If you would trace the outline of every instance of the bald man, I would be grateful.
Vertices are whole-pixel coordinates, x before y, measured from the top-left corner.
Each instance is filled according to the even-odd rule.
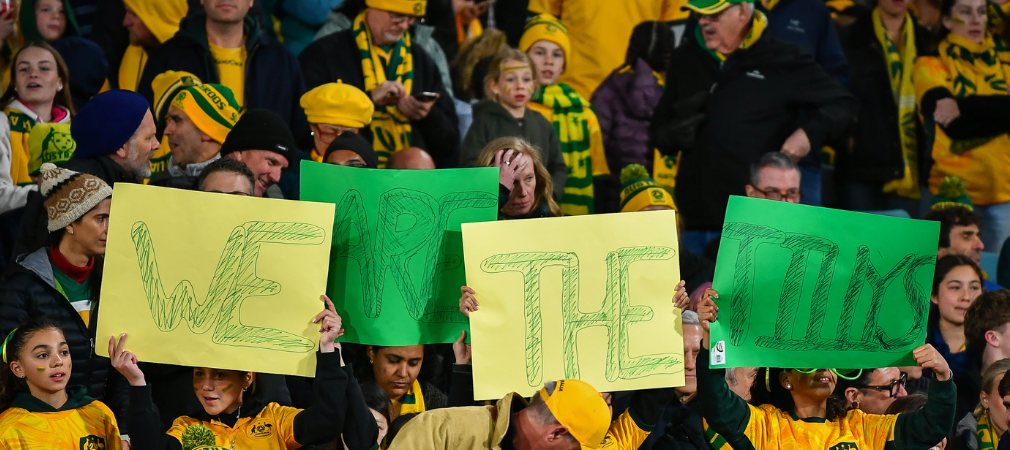
[[[392,154],[386,168],[393,169],[424,170],[429,170],[437,168],[432,158],[428,153],[421,149],[416,147],[409,147]]]

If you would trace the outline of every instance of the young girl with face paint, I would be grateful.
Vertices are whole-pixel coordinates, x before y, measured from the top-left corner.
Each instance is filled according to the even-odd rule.
[[[349,370],[345,370],[340,353],[340,345],[334,342],[343,332],[340,318],[330,300],[324,296],[326,308],[312,320],[319,325],[320,338],[314,387],[316,394],[312,406],[304,410],[272,403],[264,405],[255,395],[255,373],[233,370],[199,367],[193,368],[193,390],[203,408],[194,414],[177,418],[167,432],[161,434],[161,419],[151,397],[151,389],[139,367],[137,356],[123,349],[128,336],[124,333],[117,343],[114,336],[109,339],[109,353],[113,365],[130,382],[131,394],[129,421],[133,446],[138,449],[182,449],[192,426],[202,426],[210,430],[217,446],[234,449],[291,449],[328,443],[342,435],[347,450],[362,450],[374,448],[379,430],[356,383],[349,383]]]
[[[461,164],[464,168],[477,166],[479,157],[487,145],[496,139],[504,137],[521,137],[539,150],[541,159],[550,174],[554,188],[552,194],[555,199],[561,198],[568,174],[568,169],[561,151],[560,142],[554,126],[540,114],[527,108],[527,104],[536,93],[537,85],[532,62],[527,54],[515,49],[507,49],[493,58],[484,81],[485,93],[489,99],[473,106],[473,122],[464,139]]]
[[[534,17],[527,25],[518,47],[528,53],[533,62],[537,82],[541,87],[530,101],[529,108],[540,113],[554,124],[559,133],[561,149],[568,170],[568,174],[561,203],[565,215],[593,214],[595,209],[594,179],[599,177],[601,182],[610,175],[603,146],[603,137],[598,118],[590,107],[589,101],[572,88],[558,81],[566,67],[566,57],[571,54],[567,28],[556,18],[548,14],[541,14]]]
[[[67,387],[72,367],[68,345],[61,329],[46,318],[32,318],[8,334],[0,349],[4,366],[0,376],[0,409],[7,409],[0,416],[0,448],[90,448],[121,449],[119,429],[112,412],[101,402],[88,397],[83,386]]]

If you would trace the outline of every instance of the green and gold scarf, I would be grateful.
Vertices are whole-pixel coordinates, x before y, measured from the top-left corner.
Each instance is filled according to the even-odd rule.
[[[594,197],[593,184],[594,170],[594,164],[601,164],[593,158],[600,158],[605,163],[600,126],[594,112],[588,106],[588,102],[573,89],[565,84],[560,83],[544,87],[532,98],[531,102],[540,104],[551,111],[550,118],[559,137],[562,153],[568,169],[568,177],[561,202],[562,209],[566,215],[577,215],[592,214],[594,210]]]
[[[993,433],[989,420],[987,410],[978,420],[976,430],[979,446],[979,450],[993,450],[998,448],[998,436]]]
[[[973,95],[1008,95],[1007,86],[1002,64],[998,57],[993,37],[987,32],[982,44],[977,44],[961,36],[951,33],[939,44],[939,53],[942,61],[953,78],[953,87],[951,91],[955,97],[962,98]],[[957,155],[986,144],[997,136],[993,136],[964,140],[951,140],[950,152]]]
[[[907,13],[903,24],[900,52],[883,25],[879,9],[875,8],[872,13],[872,17],[874,32],[884,51],[885,60],[895,101],[898,108],[898,125],[904,165],[904,174],[902,178],[890,181],[884,185],[883,191],[912,199],[919,199],[921,195],[919,185],[916,119],[916,102],[915,91],[912,79],[912,70],[917,54],[914,31],[914,19]]]
[[[747,49],[759,40],[767,26],[768,22],[766,15],[762,11],[755,10],[753,14],[752,25],[751,30],[740,45],[740,49]],[[727,56],[707,48],[704,39],[701,27],[699,26],[695,28],[695,37],[698,44],[712,56],[721,62],[725,61]]]
[[[366,9],[355,18],[353,25],[353,33],[362,62],[364,81],[364,91],[371,92],[388,79],[398,81],[406,88],[406,96],[411,94],[413,79],[413,65],[409,32],[405,34],[401,40],[394,44],[388,52],[375,45],[370,31],[365,22]],[[411,146],[412,130],[410,120],[399,111],[395,104],[381,106],[376,104],[370,128],[373,136],[373,146],[379,158],[379,168],[383,168],[392,153]]]

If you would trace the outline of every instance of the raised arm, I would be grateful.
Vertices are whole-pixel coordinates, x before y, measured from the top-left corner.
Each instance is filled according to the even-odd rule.
[[[702,343],[703,348],[699,353],[697,359],[698,385],[698,398],[703,400],[699,405],[702,414],[711,429],[722,436],[734,448],[752,448],[752,444],[745,433],[751,414],[750,408],[744,400],[730,390],[725,380],[725,369],[712,369],[709,365],[710,323],[717,320],[718,307],[712,298],[719,298],[714,289],[706,289],[702,301],[698,306],[698,315],[704,331]]]

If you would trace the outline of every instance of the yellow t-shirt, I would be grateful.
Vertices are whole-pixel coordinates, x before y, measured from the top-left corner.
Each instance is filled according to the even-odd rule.
[[[224,85],[232,90],[236,100],[240,106],[244,106],[244,83],[245,67],[247,56],[245,47],[231,49],[219,47],[209,43],[210,51],[217,66],[220,80],[220,84]]]
[[[808,422],[793,418],[790,414],[770,405],[763,405],[759,407],[748,405],[750,417],[744,433],[756,449],[773,448],[792,448],[850,450],[861,449],[882,449],[888,441],[894,440],[895,425],[898,415],[877,415],[867,414],[860,410],[850,410],[844,418],[838,420],[818,422]],[[705,427],[713,449],[728,449],[729,447],[721,436],[711,433],[706,422]]]
[[[617,419],[613,421],[600,448],[602,450],[634,450],[638,449],[648,436],[650,432],[643,429],[638,425],[630,414],[629,410],[625,410]]]
[[[9,449],[94,449],[117,450],[121,449],[120,434],[113,413],[100,401],[93,401],[89,404],[73,409],[55,412],[32,412],[19,407],[12,407],[0,414],[0,448]]]
[[[302,409],[281,406],[276,403],[269,403],[261,412],[254,417],[245,417],[238,419],[234,427],[230,427],[218,421],[205,422],[188,416],[179,417],[174,421],[172,427],[165,433],[181,441],[183,432],[190,426],[201,424],[210,429],[215,435],[217,445],[225,448],[271,450],[282,450],[290,448],[298,448],[302,445],[294,440],[294,418]]]

